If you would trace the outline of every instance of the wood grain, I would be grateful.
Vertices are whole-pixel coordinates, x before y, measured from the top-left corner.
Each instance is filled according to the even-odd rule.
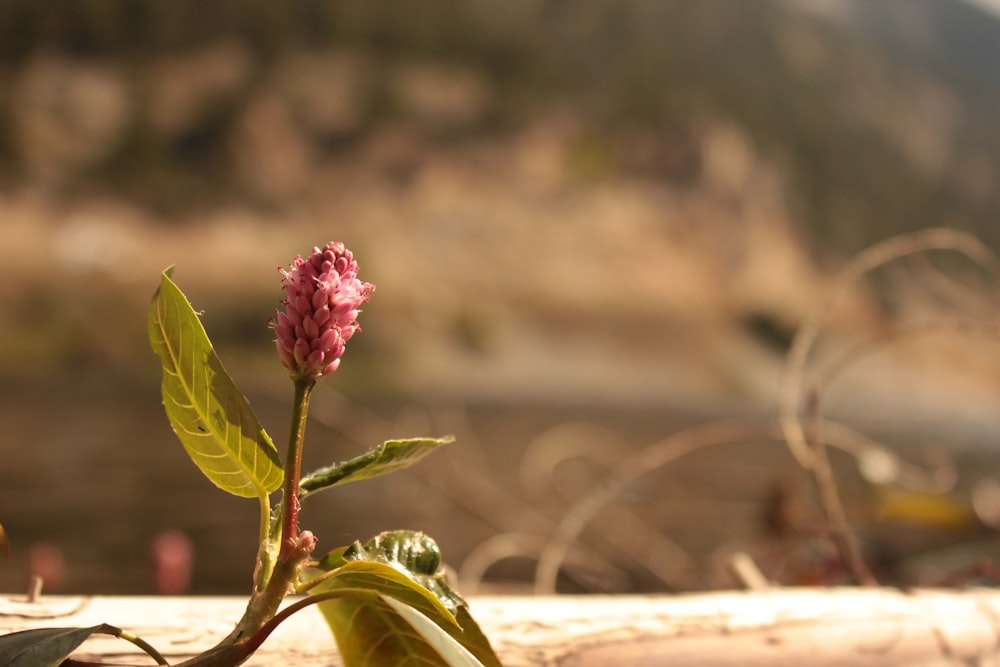
[[[850,665],[1000,665],[1000,593],[989,589],[900,591],[891,589],[780,589],[752,592],[727,592],[672,596],[631,596],[477,597],[471,601],[472,610],[506,666],[583,667],[669,665],[676,667],[703,665],[735,666]],[[83,626],[106,622],[131,630],[156,646],[173,663],[211,646],[229,631],[242,612],[244,600],[237,598],[185,597],[44,597],[34,604],[15,597],[0,597],[0,632],[47,626]],[[247,664],[251,666],[332,667],[342,665],[320,614],[310,607],[281,626]],[[101,637],[85,642],[80,654],[112,663],[153,664],[124,641]]]

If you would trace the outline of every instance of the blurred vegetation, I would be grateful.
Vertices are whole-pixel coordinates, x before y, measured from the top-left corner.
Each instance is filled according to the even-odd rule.
[[[215,0],[3,0],[0,4],[0,200],[24,237],[35,233],[39,209],[50,227],[29,240],[46,263],[10,262],[5,298],[13,325],[0,328],[0,378],[12,467],[0,488],[23,500],[40,470],[51,493],[4,519],[24,543],[87,525],[73,496],[95,492],[93,481],[118,469],[148,469],[149,479],[115,474],[116,483],[98,485],[109,516],[76,553],[104,575],[135,514],[149,531],[184,509],[189,530],[204,553],[228,553],[238,523],[227,505],[206,516],[196,490],[168,508],[149,487],[189,488],[188,465],[165,425],[156,396],[157,372],[145,338],[145,311],[159,266],[128,266],[138,250],[171,241],[183,260],[183,286],[199,309],[225,363],[281,429],[285,405],[266,388],[283,375],[274,360],[266,318],[276,305],[277,273],[263,287],[230,265],[275,263],[315,242],[282,255],[279,225],[302,217],[351,237],[380,291],[337,381],[343,395],[317,436],[367,447],[372,433],[384,433],[397,396],[409,393],[421,402],[502,400],[471,415],[403,414],[473,439],[482,431],[483,451],[503,453],[480,477],[444,474],[410,481],[394,504],[446,523],[460,554],[500,531],[522,531],[535,497],[482,527],[477,509],[456,506],[465,489],[427,493],[451,477],[490,491],[483,479],[502,474],[503,494],[517,494],[519,450],[550,425],[598,417],[633,443],[652,442],[703,410],[728,410],[734,401],[773,400],[774,371],[825,282],[798,264],[801,238],[830,263],[901,231],[937,225],[962,226],[999,247],[1000,99],[980,51],[950,51],[951,60],[924,59],[922,46],[890,40],[896,12],[937,11],[927,25],[960,41],[955,0],[856,0],[882,12],[867,32],[795,8],[794,0],[365,0]],[[707,525],[729,540],[755,527],[746,498],[759,498],[782,462],[743,445],[665,471],[675,478],[648,486],[696,514],[674,532],[700,542]],[[873,291],[906,295],[954,267],[935,257],[932,265],[872,277]],[[886,401],[851,395],[844,410],[899,412],[916,432],[926,416],[899,391]],[[851,334],[882,326],[862,298],[842,315]],[[964,345],[948,364],[996,378],[976,348]],[[226,580],[206,558],[201,591],[242,590],[246,580]],[[1000,43],[997,23],[966,15],[982,42]],[[374,501],[366,496],[346,515],[367,532]],[[99,471],[83,475],[73,462],[80,452],[101,452]],[[723,500],[691,504],[718,474]],[[577,406],[604,400],[608,418]],[[64,466],[48,466],[53,451],[72,453]],[[730,182],[722,162],[742,151]],[[133,566],[131,592],[142,590],[142,573]],[[24,250],[5,238],[9,261]],[[150,422],[163,426],[146,447],[146,440]],[[878,304],[888,322],[893,301]],[[509,396],[531,407],[511,409]]]
[[[98,159],[87,161],[69,178],[47,184],[63,198],[107,190],[172,215],[235,197],[255,199],[253,188],[235,177],[232,129],[261,92],[289,74],[281,65],[298,53],[348,52],[364,59],[357,122],[334,128],[305,128],[308,143],[327,158],[335,158],[388,122],[412,121],[392,90],[394,68],[411,60],[459,65],[481,77],[491,89],[484,110],[465,123],[424,126],[432,142],[503,133],[546,109],[565,109],[590,128],[574,154],[584,175],[639,176],[680,184],[697,181],[698,155],[690,137],[706,119],[724,118],[748,132],[762,152],[783,166],[795,188],[797,213],[817,249],[844,255],[899,231],[935,224],[955,224],[997,241],[991,222],[1000,211],[999,200],[982,194],[994,190],[1000,166],[1000,134],[989,121],[1000,108],[1000,96],[929,71],[915,73],[901,51],[891,52],[865,37],[792,10],[782,2],[603,0],[425,0],[417,4],[377,0],[362,3],[310,0],[289,3],[249,0],[204,3],[191,0],[8,0],[0,7],[0,165],[0,186],[13,187],[36,178],[19,127],[19,76],[41,57],[55,55],[112,68],[126,79],[128,116]],[[949,136],[949,153],[981,166],[982,182],[971,194],[962,163],[929,170],[913,162],[880,123],[860,123],[851,102],[879,71],[885,81],[903,81],[880,90],[886,113],[906,106],[913,85],[940,84],[960,103],[963,124]],[[251,75],[234,77],[188,122],[167,132],[155,122],[156,102],[151,90],[162,60],[229,43],[248,56]],[[618,150],[620,134],[637,131],[656,138],[656,148],[639,161]],[[820,56],[808,68],[789,57],[788,44],[797,39],[814,45]]]

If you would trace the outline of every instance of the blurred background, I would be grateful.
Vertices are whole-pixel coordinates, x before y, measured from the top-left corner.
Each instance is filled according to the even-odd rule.
[[[824,414],[856,429],[831,456],[851,522],[880,578],[905,583],[980,580],[996,553],[1000,350],[995,346],[996,280],[984,255],[934,249],[881,266],[825,308],[845,264],[873,242],[932,226],[976,235],[987,249],[1000,245],[1000,16],[987,0],[618,0],[228,1],[160,0],[4,0],[0,12],[0,519],[10,536],[13,556],[0,564],[0,591],[26,591],[29,573],[43,574],[48,592],[245,594],[255,550],[257,504],[215,490],[187,458],[161,411],[159,366],[146,341],[147,306],[166,265],[198,310],[221,358],[279,445],[284,443],[292,389],[274,354],[268,319],[281,298],[278,267],[332,239],[346,242],[377,289],[339,371],[319,387],[307,439],[307,467],[349,458],[388,438],[455,433],[459,441],[408,472],[314,497],[302,519],[328,549],[392,528],[420,528],[435,537],[467,590],[529,588],[539,557],[577,503],[614,476],[613,469],[691,425],[738,419],[742,435],[701,432],[694,452],[628,478],[569,548],[557,587],[567,591],[684,591],[735,585],[728,556],[742,551],[780,583],[838,583],[845,573],[825,538],[810,479],[774,433],[781,376],[796,329],[815,311],[827,314],[802,387],[821,386]]]

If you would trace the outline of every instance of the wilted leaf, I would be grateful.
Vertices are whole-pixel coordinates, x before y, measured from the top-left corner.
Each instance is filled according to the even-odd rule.
[[[362,455],[350,460],[316,470],[303,476],[300,483],[302,497],[333,486],[353,481],[372,478],[411,466],[439,447],[454,442],[454,437],[450,436],[442,438],[420,438],[389,440]]]
[[[154,350],[160,358],[163,370],[162,391],[165,409],[172,426],[191,458],[214,484],[235,495],[245,497],[264,496],[280,487],[283,477],[282,467],[275,446],[218,358],[199,318],[183,294],[165,272],[149,313],[149,337]]]
[[[427,665],[483,665],[487,667],[501,667],[486,637],[470,615],[464,600],[448,586],[441,568],[440,552],[432,539],[422,533],[411,531],[395,531],[381,534],[364,545],[357,543],[350,548],[334,550],[320,561],[320,567],[336,569],[336,573],[319,588],[324,591],[349,590],[357,594],[320,604],[347,665],[384,664]],[[360,657],[377,650],[370,663]],[[438,646],[451,646],[450,652],[439,654]],[[400,610],[402,604],[420,617]],[[350,662],[349,656],[354,656],[359,662]],[[469,662],[469,654],[475,657],[476,662]],[[456,642],[462,649],[452,646]]]
[[[107,624],[102,624],[85,628],[48,628],[27,630],[0,636],[0,665],[7,667],[56,667],[60,664],[87,639],[95,634],[104,634],[124,638],[138,645],[152,655],[159,665],[167,664],[163,658],[144,642],[131,635],[127,636],[121,629]]]

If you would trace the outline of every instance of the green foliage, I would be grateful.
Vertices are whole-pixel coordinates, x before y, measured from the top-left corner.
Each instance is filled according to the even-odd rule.
[[[331,574],[317,587],[317,591],[342,591],[346,596],[320,603],[320,609],[330,626],[347,665],[482,665],[486,667],[501,667],[486,638],[468,612],[465,601],[448,586],[440,566],[440,553],[434,541],[422,533],[411,531],[395,531],[381,534],[363,545],[356,543],[350,547],[332,552],[320,562],[322,567],[331,569]]]
[[[143,641],[117,627],[105,624],[82,628],[47,628],[27,630],[0,636],[0,663],[6,667],[57,667],[77,648],[87,639],[95,634],[104,634],[122,638],[135,644],[152,656],[160,666],[168,664],[164,658]]]
[[[355,667],[366,667],[382,665],[397,665],[402,667],[471,665],[478,667],[480,663],[469,659],[464,651],[454,650],[450,655],[444,654],[448,651],[432,644],[399,613],[392,597],[361,589],[350,596],[321,603],[321,611],[330,626],[345,664]],[[425,633],[439,636],[428,628],[439,628],[431,620],[428,627],[422,627]],[[401,608],[413,610],[413,614],[420,614],[404,603]]]
[[[299,475],[303,438],[313,380],[296,379],[287,471],[280,464],[275,446],[220,361],[199,318],[166,269],[148,313],[148,338],[162,365],[162,396],[170,423],[192,460],[213,483],[236,496],[259,498],[261,505],[260,541],[251,598],[236,631],[209,650],[182,663],[189,667],[234,667],[244,661],[288,617],[308,605],[319,604],[341,650],[343,662],[350,667],[385,664],[439,667],[500,667],[489,643],[466,611],[464,601],[445,582],[438,545],[423,533],[408,531],[384,533],[366,543],[338,549],[320,561],[320,574],[310,581],[301,580],[311,561],[316,538],[298,524],[299,500],[313,492],[347,482],[372,478],[407,467],[441,446],[453,442],[454,437],[391,440],[354,459],[322,469],[300,480]],[[143,640],[117,627],[103,624],[85,628],[34,629],[0,637],[0,665],[7,667],[58,667],[92,634],[110,634],[135,644],[163,666],[167,661]],[[292,590],[313,590],[315,594],[278,611],[283,598]],[[287,496],[271,522],[269,494],[283,486]],[[9,551],[6,535],[0,524],[0,557]]]
[[[357,542],[343,552],[342,558],[346,561],[367,560],[384,563],[405,572],[415,581],[433,593],[453,614],[466,603],[458,594],[449,587],[441,567],[442,559],[440,551],[435,541],[424,533],[418,531],[398,530],[381,533],[363,545]]]
[[[170,279],[168,270],[163,275],[149,314],[149,339],[160,360],[163,369],[162,390],[165,409],[172,426],[191,458],[211,481],[224,490],[241,497],[263,497],[281,487],[283,470],[276,448],[217,356],[199,318],[181,291]]]
[[[349,482],[372,478],[386,474],[411,466],[439,447],[454,442],[454,437],[448,436],[441,438],[418,438],[389,440],[360,456],[328,467],[321,468],[303,476],[299,486],[302,498],[324,489]]]

